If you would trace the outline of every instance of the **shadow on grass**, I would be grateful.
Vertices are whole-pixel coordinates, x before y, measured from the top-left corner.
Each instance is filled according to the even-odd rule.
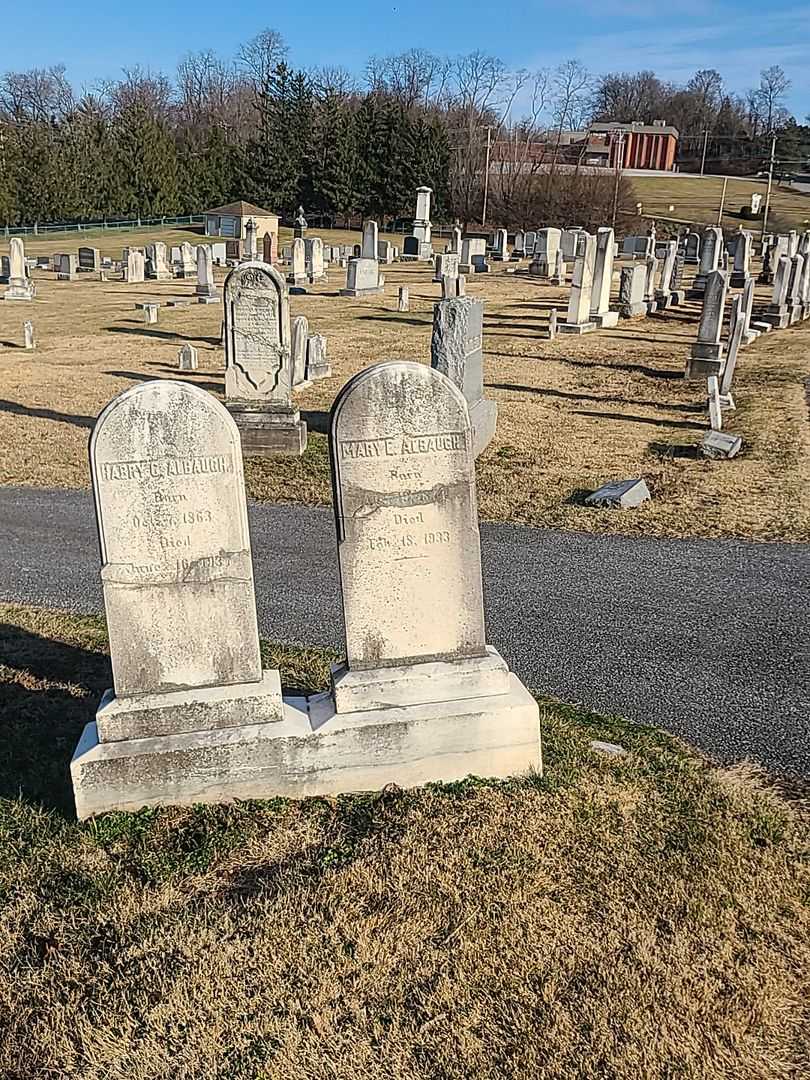
[[[223,384],[207,380],[194,379],[194,372],[181,372],[174,368],[166,366],[163,370],[171,373],[172,377],[179,378],[179,381],[189,382],[198,387],[213,393],[221,392],[224,388]],[[102,373],[109,376],[141,382],[155,381],[163,377],[141,372],[109,370]]]
[[[358,320],[368,320],[401,323],[399,324],[422,327],[431,325],[431,317],[427,312],[423,318],[412,318],[402,317],[393,312],[382,315],[374,315],[370,314],[357,316]]]
[[[643,364],[627,363],[616,363],[579,360],[568,357],[560,357],[554,356],[552,362],[590,369],[597,368],[643,374],[649,377],[658,379],[683,381],[684,377],[683,370],[674,371],[670,370],[653,368]]]
[[[135,326],[113,326],[104,328],[107,332],[140,336],[154,337],[164,340],[175,341],[204,342],[216,346],[220,346],[220,337],[213,338],[196,335],[189,335],[176,332],[152,329],[145,325],[139,324]]]
[[[696,460],[699,456],[697,445],[670,444],[665,442],[654,441],[648,445],[651,452],[663,460],[684,459]]]
[[[581,410],[574,410],[575,414],[607,420],[613,420],[651,425],[666,428],[678,428],[690,430],[705,430],[705,424],[691,421],[681,421],[651,418],[627,414]]]
[[[8,400],[0,399],[0,411],[16,415],[33,417],[71,424],[83,428],[92,428],[95,423],[96,417],[68,414],[44,408],[26,406]]]
[[[53,809],[72,819],[75,813],[69,769],[69,764],[84,725],[93,718],[102,693],[112,683],[109,659],[106,655],[39,636],[12,624],[2,623],[0,627],[0,655],[5,666],[12,669],[11,675],[0,682],[0,729],[2,733],[2,750],[0,754],[0,798],[18,798]]]
[[[309,431],[327,435],[329,430],[329,412],[320,410],[301,410],[301,417],[306,423]]]
[[[489,388],[558,398],[575,401],[590,401],[598,403],[612,403],[653,408],[659,408],[669,411],[689,413],[700,413],[705,412],[705,406],[700,404],[658,402],[644,400],[630,399],[620,396],[601,396],[575,392],[569,392],[546,388],[538,388],[509,383],[486,383],[485,386]]]

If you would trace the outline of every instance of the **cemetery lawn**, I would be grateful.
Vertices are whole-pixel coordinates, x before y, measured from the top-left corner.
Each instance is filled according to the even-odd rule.
[[[89,1080],[211,1077],[334,1080],[659,1077],[797,1079],[810,1069],[810,879],[807,872],[808,808],[796,791],[749,767],[717,768],[659,731],[540,699],[546,774],[503,783],[477,781],[361,796],[110,814],[79,826],[72,817],[67,762],[110,677],[103,620],[6,605],[0,610],[0,693],[4,702],[0,802],[0,1076]],[[265,659],[280,665],[286,687],[313,690],[325,686],[328,656],[320,651],[272,646]],[[626,756],[608,756],[590,749],[593,738],[622,744]]]
[[[681,174],[669,177],[632,175],[627,178],[638,201],[642,203],[644,214],[688,223],[717,225],[723,190],[723,177]],[[806,229],[810,220],[810,194],[798,191],[788,186],[774,183],[768,231],[786,231],[790,229]],[[765,198],[768,181],[753,181],[740,178],[730,178],[727,185],[722,226],[732,232],[741,225],[752,230],[758,237],[762,224],[762,219],[743,219],[740,215],[741,207],[750,206],[751,194],[760,193]]]
[[[691,303],[642,321],[622,321],[617,329],[547,341],[548,318],[553,306],[564,317],[567,292],[493,264],[493,272],[468,279],[468,294],[485,300],[484,340],[485,392],[500,407],[496,435],[477,464],[479,510],[483,519],[594,532],[679,537],[737,537],[762,540],[810,541],[810,426],[805,385],[810,375],[810,324],[766,335],[742,351],[735,378],[736,412],[724,414],[727,429],[744,437],[744,452],[732,462],[699,461],[694,450],[708,426],[705,381],[684,382],[684,364],[697,332],[698,304]],[[221,305],[161,308],[159,324],[146,326],[134,302],[193,295],[195,281],[135,284],[89,280],[57,283],[50,274],[35,272],[39,295],[33,303],[0,303],[0,483],[73,488],[88,488],[87,440],[96,416],[113,396],[147,378],[184,378],[220,396],[224,388],[224,358],[220,341]],[[429,361],[433,308],[439,289],[426,266],[395,264],[384,267],[386,295],[358,300],[337,296],[346,272],[332,267],[329,281],[291,299],[291,314],[308,316],[310,333],[326,334],[333,375],[294,395],[311,433],[304,458],[247,459],[247,494],[258,500],[316,505],[331,501],[326,434],[329,408],[350,375],[383,358]],[[596,511],[583,505],[584,496],[607,481],[645,477],[654,500],[635,512]],[[177,351],[189,341],[199,349],[200,370],[178,374]],[[23,319],[34,321],[39,346],[33,353],[21,349]],[[159,236],[159,232],[115,236],[108,250]],[[397,313],[397,288],[410,287],[410,312]],[[65,241],[39,239],[30,249],[65,247]],[[355,234],[322,232],[326,242],[360,238]],[[757,307],[769,301],[769,288],[757,289]]]

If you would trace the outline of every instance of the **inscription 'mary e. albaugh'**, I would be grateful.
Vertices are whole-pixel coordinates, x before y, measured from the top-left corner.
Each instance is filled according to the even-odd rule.
[[[173,457],[100,463],[100,475],[102,480],[141,480],[149,478],[158,479],[184,476],[230,474],[234,473],[234,461],[230,455],[218,455],[208,456]]]
[[[405,434],[368,439],[352,439],[340,441],[340,454],[342,459],[353,459],[395,457],[449,451],[464,451],[467,447],[467,432],[455,432],[412,435]]]

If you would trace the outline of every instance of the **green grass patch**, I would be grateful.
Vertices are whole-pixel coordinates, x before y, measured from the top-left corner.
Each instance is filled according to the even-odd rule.
[[[131,1078],[478,1078],[733,1077],[800,1078],[810,1064],[810,931],[806,809],[751,766],[721,770],[658,730],[541,698],[545,774],[494,783],[483,779],[330,799],[268,800],[213,807],[150,809],[77,824],[72,814],[67,763],[110,678],[104,621],[6,605],[0,611],[2,734],[0,837],[0,1077]],[[284,686],[312,692],[327,685],[328,652],[263,643],[265,661],[279,665]],[[593,739],[620,743],[628,752],[619,758],[591,749]]]

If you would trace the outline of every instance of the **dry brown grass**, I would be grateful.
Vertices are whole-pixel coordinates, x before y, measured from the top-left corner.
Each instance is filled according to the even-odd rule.
[[[499,423],[495,438],[479,462],[479,503],[484,518],[582,530],[672,536],[738,536],[770,540],[810,539],[810,429],[803,385],[810,374],[807,325],[764,337],[742,353],[735,388],[738,409],[726,422],[745,439],[746,452],[732,463],[708,463],[689,456],[707,426],[704,386],[679,378],[696,331],[697,304],[582,338],[545,339],[549,310],[565,304],[565,291],[496,270],[468,281],[468,292],[486,300],[485,351],[487,394],[499,402]],[[87,487],[86,441],[95,415],[113,396],[141,379],[175,377],[177,350],[188,340],[200,349],[201,369],[185,377],[220,395],[224,380],[218,305],[162,310],[158,326],[145,326],[135,300],[193,293],[194,282],[132,284],[90,281],[60,283],[40,274],[35,304],[0,304],[0,483]],[[335,296],[344,274],[333,268],[330,282],[291,299],[292,313],[308,316],[311,331],[327,334],[333,375],[296,396],[311,430],[309,450],[301,460],[250,460],[247,470],[248,490],[257,499],[325,504],[330,499],[325,431],[328,409],[346,378],[371,363],[388,357],[428,361],[433,306],[438,292],[428,270],[410,263],[386,267],[386,296],[357,301]],[[638,512],[621,514],[584,508],[580,495],[606,481],[645,475],[655,500]],[[33,318],[40,343],[34,354],[19,349],[23,318]],[[397,285],[410,286],[411,312],[396,313]]]
[[[667,217],[694,223],[717,224],[723,189],[723,178],[715,176],[646,177],[633,175],[627,178],[637,199],[642,202],[644,215]],[[771,203],[771,211],[775,220],[790,228],[807,228],[810,223],[810,194],[800,192],[786,186],[774,185]],[[727,229],[735,230],[740,224],[757,232],[761,227],[761,220],[743,221],[738,214],[742,206],[749,206],[752,193],[766,194],[766,183],[729,178],[722,222]],[[668,208],[672,205],[674,209],[671,213]]]
[[[78,826],[67,809],[69,753],[109,677],[102,621],[7,606],[0,609],[0,693],[4,700],[0,814],[0,1075],[11,1080],[185,1080],[189,1078],[347,1080],[690,1078],[696,1080],[801,1080],[810,1071],[810,924],[806,813],[750,767],[718,770],[657,731],[543,701],[541,715],[547,774],[506,783],[466,783],[366,796],[107,815]],[[285,681],[316,688],[326,679],[326,656],[313,651],[276,649]],[[591,751],[593,738],[619,741],[630,751],[620,759]]]

